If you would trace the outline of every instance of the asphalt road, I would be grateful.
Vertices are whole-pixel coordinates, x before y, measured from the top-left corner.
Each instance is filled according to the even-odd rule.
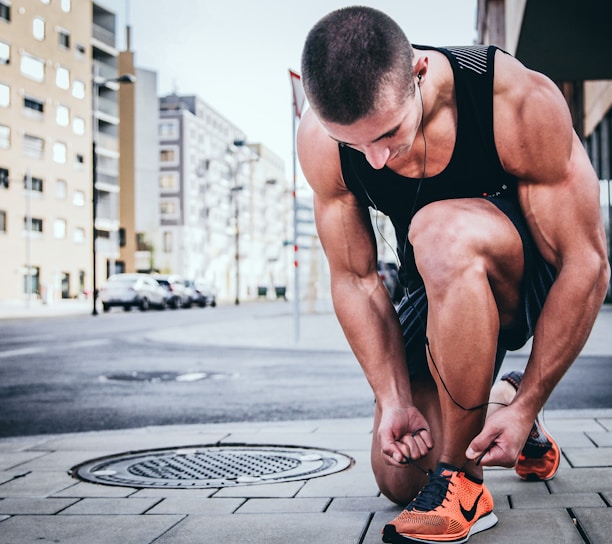
[[[167,330],[190,330],[196,324],[205,328],[207,323],[224,326],[239,333],[241,320],[250,319],[247,305],[146,313],[113,311],[96,317],[81,316],[6,320],[0,321],[0,437],[140,427],[147,425],[185,424],[236,421],[267,421],[371,416],[374,398],[358,365],[350,352],[187,345],[167,339]],[[549,399],[548,408],[612,408],[612,358],[603,356],[580,357]],[[519,368],[525,365],[524,356],[509,355],[504,367]],[[165,331],[164,342],[153,339],[158,331]],[[279,306],[272,304],[259,311],[275,311]]]

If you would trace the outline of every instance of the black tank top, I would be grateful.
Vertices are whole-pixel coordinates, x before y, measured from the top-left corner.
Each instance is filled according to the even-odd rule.
[[[411,245],[407,242],[408,227],[414,213],[427,204],[435,201],[457,198],[479,197],[517,200],[517,179],[503,170],[495,146],[493,132],[493,94],[494,56],[497,48],[493,46],[474,46],[439,48],[419,46],[414,45],[414,49],[426,49],[440,51],[449,60],[454,76],[457,111],[457,131],[455,147],[448,165],[441,173],[423,180],[415,203],[419,179],[409,178],[399,175],[387,167],[377,170],[371,167],[362,153],[346,146],[339,146],[342,174],[348,188],[363,206],[376,209],[389,217],[395,229],[401,268],[400,277],[405,286],[412,287],[421,280],[416,271]]]

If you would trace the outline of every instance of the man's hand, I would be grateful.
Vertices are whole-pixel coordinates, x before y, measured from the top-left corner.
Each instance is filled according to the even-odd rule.
[[[519,410],[511,405],[499,409],[487,419],[482,431],[472,440],[466,452],[466,458],[476,460],[478,465],[511,467],[515,466],[533,424],[533,418],[522,416]]]
[[[427,421],[413,405],[409,407],[399,407],[383,409],[379,429],[379,440],[384,458],[388,464],[396,466],[404,466],[411,461],[419,459],[426,455],[433,447],[433,441]]]

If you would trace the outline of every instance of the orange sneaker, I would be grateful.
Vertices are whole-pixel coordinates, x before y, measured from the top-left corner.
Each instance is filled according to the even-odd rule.
[[[558,470],[561,456],[559,446],[552,437],[537,417],[515,467],[515,471],[521,479],[531,481],[546,481],[554,478]],[[508,382],[517,390],[522,380],[523,373],[519,371],[512,371],[503,375],[500,379]]]
[[[497,518],[493,512],[493,498],[481,480],[475,478],[448,464],[439,463],[435,470],[429,473],[429,481],[410,504],[392,521],[383,528],[383,542],[396,544],[401,543],[448,543],[459,544],[467,542],[471,535],[493,527],[497,522]]]

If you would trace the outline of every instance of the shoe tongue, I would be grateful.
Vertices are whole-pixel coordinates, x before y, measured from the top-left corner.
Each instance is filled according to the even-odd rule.
[[[433,472],[433,474],[441,476],[445,478],[450,478],[454,472],[458,472],[459,470],[458,468],[452,465],[443,462],[439,462]]]

